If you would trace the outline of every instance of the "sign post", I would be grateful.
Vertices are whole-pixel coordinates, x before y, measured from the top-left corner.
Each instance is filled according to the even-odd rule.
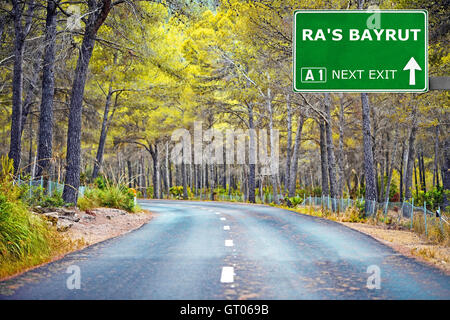
[[[310,10],[298,10],[294,12],[293,49],[293,70],[294,76],[293,89],[296,92],[428,92],[428,20],[427,11],[423,10]]]

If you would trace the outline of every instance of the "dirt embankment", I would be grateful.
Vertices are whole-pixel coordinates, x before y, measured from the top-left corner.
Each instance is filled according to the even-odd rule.
[[[415,233],[407,230],[402,230],[390,229],[386,226],[382,225],[373,225],[361,223],[339,222],[351,228],[367,234],[379,241],[389,246],[401,254],[414,258],[443,270],[446,274],[450,275],[450,247],[446,246],[433,244],[426,241]]]
[[[84,213],[80,213],[80,221],[73,224],[71,228],[66,233],[69,238],[75,241],[78,240],[82,240],[86,246],[90,245],[118,236],[136,229],[151,220],[152,214],[147,211],[136,213],[128,213],[125,211],[119,209],[103,208],[96,208],[98,209],[88,210]]]
[[[4,281],[46,264],[60,259],[70,253],[102,241],[127,233],[140,227],[152,219],[153,215],[151,212],[145,210],[137,213],[129,213],[123,210],[108,208],[97,208],[92,210],[82,211],[71,208],[39,208],[34,208],[34,214],[41,215],[62,234],[72,241],[72,244],[67,246],[67,250],[62,250],[62,254],[56,254],[44,263],[28,268],[24,269],[19,272],[0,279],[0,281]]]

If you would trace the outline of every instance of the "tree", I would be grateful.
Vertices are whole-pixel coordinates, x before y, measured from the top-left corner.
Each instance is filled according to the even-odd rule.
[[[66,158],[67,162],[65,182],[63,197],[64,201],[68,203],[76,203],[78,196],[78,190],[80,183],[81,140],[81,120],[83,97],[89,63],[95,44],[95,39],[97,32],[106,19],[113,5],[111,0],[88,0],[88,10],[89,14],[87,20],[85,20],[85,28],[83,38],[75,72],[75,76],[72,87],[67,136],[67,149]]]
[[[32,15],[35,8],[35,1],[29,1],[28,6],[26,1],[12,0],[13,11],[12,12],[13,16],[15,37],[14,44],[14,66],[12,86],[12,109],[11,128],[10,145],[9,158],[14,161],[14,171],[16,175],[20,167],[21,157],[21,144],[22,122],[22,117],[23,107],[22,103],[23,81],[23,57],[25,46],[25,40],[31,28],[32,22]],[[27,6],[27,10],[24,15],[24,11],[26,6]]]
[[[42,94],[39,119],[38,150],[37,155],[38,167],[37,176],[44,176],[47,178],[49,168],[50,159],[52,156],[53,122],[53,104],[55,83],[54,76],[55,50],[57,20],[57,5],[59,1],[47,0],[45,38],[45,47],[43,63],[42,88]]]

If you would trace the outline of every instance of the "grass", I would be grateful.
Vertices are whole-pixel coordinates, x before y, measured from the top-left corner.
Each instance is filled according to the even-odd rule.
[[[409,219],[404,219],[400,220],[395,217],[389,215],[385,216],[382,211],[378,211],[374,217],[362,217],[360,210],[358,208],[352,207],[343,212],[338,213],[334,213],[324,208],[315,208],[314,206],[298,207],[289,207],[282,205],[271,205],[293,211],[305,214],[324,218],[335,221],[357,223],[364,223],[374,225],[380,225],[389,226],[400,229],[410,230],[421,236],[430,243],[445,246],[450,246],[450,226],[444,222],[440,222],[439,218],[427,216],[426,229],[425,233],[425,220],[423,214],[415,214],[413,221],[413,229],[410,228],[411,224]]]
[[[55,257],[76,248],[78,244],[66,239],[65,237],[57,232],[56,228],[49,225],[45,220],[29,211],[28,207],[20,198],[21,190],[13,184],[12,169],[12,161],[6,158],[2,157],[1,161],[2,167],[0,174],[0,279],[14,274],[28,268],[50,261]]]
[[[84,196],[79,199],[77,204],[80,210],[87,210],[92,209],[98,207],[106,207],[120,209],[125,210],[128,212],[137,212],[141,209],[134,203],[134,193],[129,189],[123,186],[111,185],[106,185],[99,188],[90,188],[85,191]]]

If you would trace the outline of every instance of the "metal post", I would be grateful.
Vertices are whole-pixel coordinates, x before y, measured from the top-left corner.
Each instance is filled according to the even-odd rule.
[[[388,205],[389,201],[387,199],[385,206],[384,214],[385,216],[385,220],[387,215]]]
[[[411,209],[411,215],[410,213],[411,220],[411,224],[410,229],[414,228],[413,227],[413,223],[414,209],[414,198],[412,198]]]
[[[425,231],[427,237],[428,235],[427,229],[427,225],[426,210],[426,203],[424,200],[424,205],[423,209],[424,215],[425,227]]]
[[[439,206],[437,211],[439,215],[439,221],[441,229],[441,230],[444,234],[444,230],[442,222],[441,213],[440,207]]]

